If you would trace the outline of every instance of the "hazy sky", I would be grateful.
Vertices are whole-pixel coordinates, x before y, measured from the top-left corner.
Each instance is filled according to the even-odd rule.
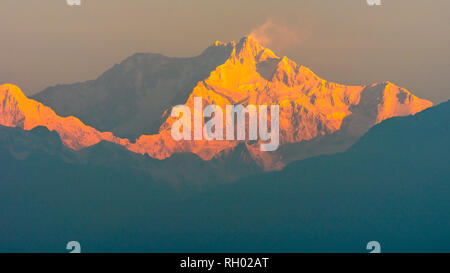
[[[438,102],[450,99],[450,0],[382,0],[383,6],[369,7],[365,0],[156,0],[81,0],[81,7],[69,7],[64,0],[0,0],[0,63],[0,83],[10,82],[18,85],[28,94],[33,94],[51,85],[89,80],[95,78],[116,63],[136,52],[150,52],[173,56],[193,56],[199,54],[216,40],[225,41],[237,40],[253,31],[279,56],[287,56],[298,63],[307,66],[324,79],[346,84],[364,84],[388,80],[408,89],[418,96]]]

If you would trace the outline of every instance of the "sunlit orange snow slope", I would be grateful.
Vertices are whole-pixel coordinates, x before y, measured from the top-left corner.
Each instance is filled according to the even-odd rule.
[[[114,136],[109,132],[100,132],[93,128],[84,124],[78,118],[72,117],[60,117],[50,108],[34,100],[27,98],[17,86],[9,84],[0,85],[0,124],[4,126],[13,127],[20,127],[26,130],[30,130],[38,126],[42,126],[47,128],[51,131],[56,131],[60,136],[64,144],[72,149],[77,150],[94,145],[103,140],[125,145],[127,144],[127,140],[121,139]]]
[[[361,136],[372,126],[390,117],[414,114],[431,106],[431,102],[414,96],[408,91],[389,82],[378,83],[366,86],[347,86],[329,82],[320,78],[307,68],[299,65],[286,57],[280,58],[271,51],[261,46],[252,37],[247,37],[236,43],[232,42],[227,44],[219,42],[214,43],[213,47],[232,47],[232,52],[226,62],[218,67],[205,80],[198,82],[185,103],[193,110],[193,97],[203,97],[203,105],[214,104],[221,106],[237,104],[272,105],[280,105],[280,144],[299,143],[332,134],[345,128],[347,134]],[[163,159],[180,152],[193,152],[207,161],[224,150],[232,148],[237,145],[238,141],[183,141],[177,142],[172,139],[170,130],[174,120],[170,117],[161,125],[159,135],[143,135],[133,142],[113,136],[111,132],[100,132],[93,128],[84,124],[76,117],[60,117],[51,109],[36,101],[27,98],[18,87],[8,84],[0,85],[0,125],[23,128],[29,130],[37,126],[43,126],[59,134],[64,144],[73,149],[78,150],[95,144],[103,140],[119,144],[134,152],[145,154],[158,159]],[[284,164],[279,160],[281,156],[275,152],[261,152],[258,145],[247,143],[247,147],[254,160],[262,167],[267,170],[283,168]],[[172,109],[166,109],[169,114]]]

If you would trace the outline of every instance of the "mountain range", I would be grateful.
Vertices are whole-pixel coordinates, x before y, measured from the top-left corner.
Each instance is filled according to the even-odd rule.
[[[164,162],[131,152],[119,145],[103,142],[77,152],[63,145],[58,134],[43,127],[37,127],[31,130],[0,126],[0,206],[2,223],[0,227],[0,252],[65,252],[65,245],[70,239],[81,242],[83,252],[364,252],[368,241],[380,241],[382,252],[449,252],[450,204],[448,200],[450,193],[449,143],[450,101],[423,111],[413,116],[391,118],[376,125],[344,153],[320,156],[290,163],[281,171],[259,173],[235,179],[233,183],[222,184],[219,176],[211,177],[201,191],[189,191],[188,185],[174,186],[157,178],[147,171],[139,165],[140,160],[152,160],[154,164]],[[180,167],[187,170],[192,166],[183,166],[187,161],[182,159]]]
[[[234,43],[216,42],[195,58],[171,58],[156,54],[134,54],[93,81],[50,87],[29,99],[16,85],[0,84],[0,252],[65,252],[68,240],[80,241],[83,252],[365,252],[367,241],[380,241],[382,252],[448,252],[450,244],[450,167],[449,163],[450,101],[435,106],[388,81],[360,86],[348,86],[325,81],[308,69],[259,45],[251,36]],[[169,131],[174,121],[169,114],[175,105],[182,104],[193,108],[193,97],[202,97],[204,104],[280,105],[280,148],[273,152],[261,152],[257,141],[173,141]]]
[[[171,58],[156,54],[135,54],[106,72],[95,80],[81,83],[51,87],[28,99],[15,85],[4,85],[0,87],[0,125],[17,126],[28,130],[40,125],[57,132],[66,146],[78,150],[106,141],[123,146],[130,151],[162,160],[177,154],[194,154],[206,161],[226,162],[228,158],[240,158],[242,164],[268,171],[281,169],[290,162],[322,154],[330,154],[344,151],[354,143],[372,126],[390,117],[414,114],[432,106],[432,102],[416,97],[405,89],[388,82],[378,83],[362,86],[347,86],[323,80],[306,67],[297,64],[286,57],[279,58],[270,50],[261,46],[251,37],[245,37],[237,43],[233,42],[227,43],[216,42],[195,58]],[[247,141],[174,141],[169,130],[175,120],[168,115],[176,104],[184,104],[192,109],[193,97],[202,97],[204,105],[215,104],[221,106],[239,104],[280,105],[280,148],[274,152],[259,152],[259,144]]]

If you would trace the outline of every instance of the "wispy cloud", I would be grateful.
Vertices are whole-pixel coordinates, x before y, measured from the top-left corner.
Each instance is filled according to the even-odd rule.
[[[249,35],[258,41],[262,45],[269,48],[277,50],[282,50],[291,48],[300,45],[304,39],[301,34],[300,30],[295,27],[282,22],[276,21],[273,19],[268,19],[265,23],[254,29],[253,29]]]

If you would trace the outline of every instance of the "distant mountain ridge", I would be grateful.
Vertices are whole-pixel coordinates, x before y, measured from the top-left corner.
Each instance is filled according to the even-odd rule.
[[[96,80],[73,85],[64,85],[50,88],[32,97],[43,102],[62,115],[73,113],[88,124],[100,129],[110,128],[112,132],[102,132],[83,124],[77,119],[77,125],[63,126],[61,121],[74,119],[61,118],[53,113],[49,117],[36,119],[43,112],[37,111],[16,113],[8,104],[8,96],[16,96],[10,92],[3,92],[5,98],[0,119],[2,125],[23,127],[28,130],[34,126],[44,126],[59,133],[65,144],[74,149],[83,149],[104,140],[124,146],[131,151],[159,159],[164,159],[179,153],[193,153],[205,160],[216,159],[220,161],[222,156],[232,156],[229,152],[238,151],[247,154],[241,158],[250,165],[254,162],[265,170],[281,169],[290,162],[317,155],[341,152],[350,146],[372,126],[390,117],[414,114],[432,106],[431,102],[418,98],[405,89],[388,82],[373,84],[365,86],[347,86],[329,82],[320,78],[307,68],[299,65],[285,57],[279,58],[272,51],[261,46],[251,37],[246,37],[237,42],[223,43],[217,42],[197,57],[185,59],[165,57],[153,54],[137,54],[106,72]],[[193,108],[193,97],[202,97],[204,105],[215,104],[224,107],[233,104],[280,105],[280,149],[274,152],[259,152],[259,143],[232,141],[176,141],[171,137],[170,128],[174,121],[169,115],[172,107],[179,102]],[[144,131],[154,131],[156,124],[160,127],[158,133],[139,135],[136,141],[118,137],[113,134],[135,136]],[[34,122],[22,124],[20,120],[11,121],[11,116],[15,117],[22,114],[26,116],[25,120],[35,120]],[[33,100],[21,99],[39,108],[46,108]],[[15,89],[10,85],[1,89]],[[233,149],[242,142],[241,149]],[[55,126],[53,120],[59,120]]]
[[[52,86],[31,97],[54,109],[61,116],[73,115],[101,131],[111,131],[117,136],[133,140],[143,134],[156,134],[162,122],[162,116],[165,110],[171,106],[183,103],[197,82],[207,78],[209,73],[226,60],[231,51],[230,47],[218,45],[210,47],[198,56],[190,58],[183,58],[167,57],[160,54],[150,54],[138,53],[131,56],[120,63],[115,65],[96,79],[81,83]]]

